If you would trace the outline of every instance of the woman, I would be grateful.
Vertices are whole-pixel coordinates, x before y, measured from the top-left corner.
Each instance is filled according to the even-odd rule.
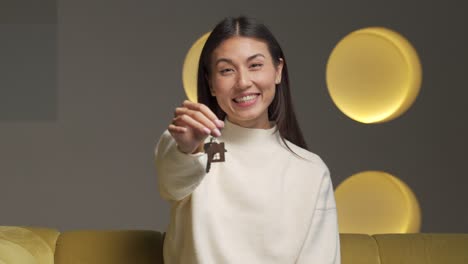
[[[165,238],[163,253],[166,264],[183,263],[340,263],[340,249],[335,202],[328,168],[319,157],[308,150],[296,120],[291,101],[286,61],[280,46],[271,33],[265,26],[252,19],[241,17],[224,19],[216,26],[207,40],[200,57],[198,75],[198,103],[186,101],[175,110],[175,117],[161,137],[155,151],[160,195],[171,204],[171,219]]]

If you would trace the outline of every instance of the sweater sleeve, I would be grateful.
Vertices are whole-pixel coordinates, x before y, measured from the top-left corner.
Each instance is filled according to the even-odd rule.
[[[177,144],[167,129],[160,138],[155,149],[155,157],[156,169],[160,194],[163,199],[170,201],[179,201],[191,194],[200,183],[205,175],[205,166],[207,161],[207,157],[205,153],[187,154],[182,152],[178,149]]]
[[[319,197],[316,206],[312,220],[309,227],[307,235],[296,263],[301,264],[319,263],[324,264],[341,264],[339,232],[337,221],[337,214],[333,188],[328,169],[326,169],[322,181],[319,193]]]

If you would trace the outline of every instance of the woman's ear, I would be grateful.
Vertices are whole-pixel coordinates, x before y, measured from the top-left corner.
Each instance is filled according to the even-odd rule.
[[[282,71],[284,63],[283,59],[281,58],[279,58],[279,61],[277,66],[276,67],[275,84],[279,84],[281,83]]]

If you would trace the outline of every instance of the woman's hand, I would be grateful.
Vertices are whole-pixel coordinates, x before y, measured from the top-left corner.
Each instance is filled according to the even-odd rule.
[[[185,100],[182,107],[178,107],[175,109],[174,118],[171,124],[169,125],[168,130],[175,140],[180,151],[186,153],[194,153],[202,151],[204,140],[210,135],[217,137],[221,135],[219,128],[224,127],[224,122],[218,119],[217,117],[206,105]]]

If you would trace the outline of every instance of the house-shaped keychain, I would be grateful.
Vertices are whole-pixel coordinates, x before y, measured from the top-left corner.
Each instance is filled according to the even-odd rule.
[[[225,148],[224,142],[219,143],[213,141],[217,140],[213,137],[211,137],[210,142],[204,144],[204,148],[205,154],[206,152],[208,156],[206,170],[207,174],[209,171],[211,166],[211,162],[224,162],[225,160],[225,152],[228,152]]]

